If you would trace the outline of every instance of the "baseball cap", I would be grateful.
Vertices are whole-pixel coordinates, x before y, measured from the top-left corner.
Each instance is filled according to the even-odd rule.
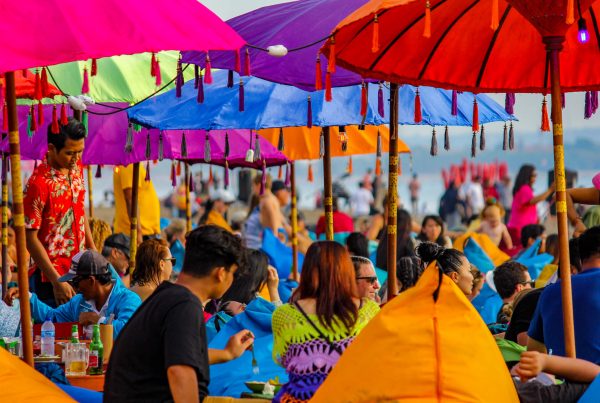
[[[68,273],[62,276],[57,280],[60,282],[66,282],[71,280],[76,276],[84,276],[101,275],[110,273],[109,262],[98,252],[91,250],[80,252],[72,258],[71,266]]]
[[[289,189],[282,180],[276,180],[272,182],[271,188],[271,192],[274,193],[281,190],[289,190]]]
[[[210,198],[214,201],[219,200],[223,201],[225,203],[233,203],[236,199],[234,195],[229,191],[225,189],[216,189],[212,194]]]
[[[126,256],[129,260],[130,254],[130,237],[123,233],[119,233],[108,236],[104,242],[104,246],[113,247],[111,248],[116,248],[122,251]]]

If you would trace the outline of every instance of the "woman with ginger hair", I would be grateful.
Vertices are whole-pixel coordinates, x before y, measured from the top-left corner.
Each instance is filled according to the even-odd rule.
[[[274,339],[273,356],[277,363],[285,367],[289,377],[289,382],[285,384],[274,398],[273,402],[291,401],[300,402],[310,400],[329,373],[343,352],[380,308],[374,301],[358,298],[354,268],[349,254],[342,245],[332,241],[314,242],[309,248],[303,264],[299,286],[291,297],[292,302],[279,307],[273,314],[272,323]]]

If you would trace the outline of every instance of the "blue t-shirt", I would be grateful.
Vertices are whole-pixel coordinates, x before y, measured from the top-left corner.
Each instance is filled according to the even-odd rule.
[[[592,268],[571,277],[572,286],[576,351],[577,358],[584,359],[600,365],[600,268]],[[529,337],[544,343],[548,349],[552,349],[554,355],[565,356],[562,306],[560,281],[554,284],[548,285],[542,293],[531,323],[528,332]]]

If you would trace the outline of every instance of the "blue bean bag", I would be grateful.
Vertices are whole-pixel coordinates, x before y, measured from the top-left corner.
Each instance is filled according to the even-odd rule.
[[[546,253],[538,254],[541,243],[541,239],[538,239],[528,248],[521,253],[515,260],[520,263],[521,263],[527,267],[532,280],[537,279],[545,266],[551,263],[555,258],[551,255]]]
[[[486,324],[496,323],[497,315],[503,304],[502,300],[498,293],[491,288],[487,283],[484,283],[480,293],[472,302],[473,305],[480,315]]]
[[[267,254],[270,264],[277,269],[278,273],[280,279],[286,279],[290,276],[292,265],[292,249],[280,241],[273,233],[270,229],[265,229],[263,233],[263,237],[261,250]],[[298,255],[298,269],[301,269],[304,259],[304,255],[300,253]]]
[[[173,266],[173,271],[176,273],[180,273],[182,269],[185,253],[185,248],[182,243],[178,240],[175,240],[171,246],[170,249],[172,256],[177,259],[176,265]]]
[[[252,353],[248,350],[239,358],[227,363],[212,365],[210,369],[210,375],[209,391],[211,396],[224,396],[239,397],[244,392],[250,392],[243,383],[249,381],[260,381],[265,382],[278,376],[281,383],[287,382],[288,378],[284,368],[276,364],[272,358],[273,338],[271,323],[272,314],[275,309],[274,305],[262,298],[258,298],[249,303],[244,312],[234,316],[209,344],[209,348],[223,349],[231,336],[245,329],[252,331],[255,337],[254,352],[260,371],[258,375],[253,375],[252,360]]]
[[[338,233],[334,233],[333,240],[334,241],[340,243],[340,244],[345,246],[346,245],[346,241],[348,237],[350,234],[350,232],[342,232]],[[319,240],[326,240],[326,234],[322,234],[319,236]]]
[[[581,397],[578,401],[578,403],[595,403],[600,402],[600,375],[595,378],[595,379],[590,385],[586,391]]]
[[[471,264],[472,264],[476,267],[483,273],[494,270],[495,266],[493,262],[484,250],[477,243],[473,238],[468,238],[464,247],[463,252]]]
[[[61,384],[55,384],[66,393],[74,400],[80,403],[103,403],[103,393],[79,387]]]

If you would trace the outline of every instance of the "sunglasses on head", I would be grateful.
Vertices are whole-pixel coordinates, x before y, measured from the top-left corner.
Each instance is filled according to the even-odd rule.
[[[178,260],[174,257],[170,257],[172,258],[164,258],[161,260],[166,261],[170,261],[173,266],[175,266],[177,261]]]
[[[377,276],[365,276],[363,277],[357,277],[356,280],[361,280],[361,279],[366,281],[370,283],[370,284],[374,284],[378,280]]]

